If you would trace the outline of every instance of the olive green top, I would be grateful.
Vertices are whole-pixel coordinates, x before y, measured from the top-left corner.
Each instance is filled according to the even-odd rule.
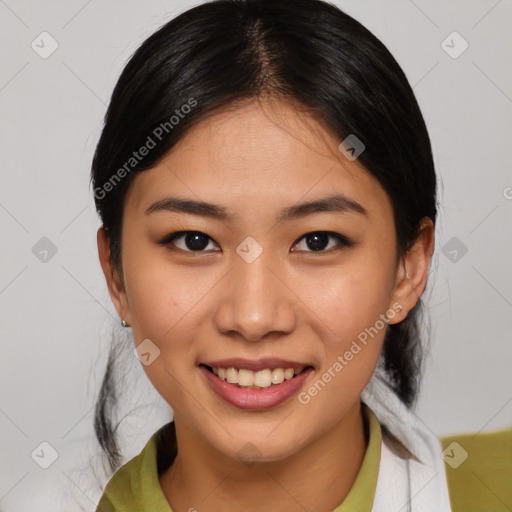
[[[453,512],[512,512],[512,428],[490,432],[468,433],[448,436],[441,438],[450,499]]]
[[[452,512],[512,512],[512,428],[488,433],[454,435],[441,438],[443,453],[439,455],[444,457]],[[161,440],[167,437],[174,424],[170,422],[159,429],[149,440],[141,452],[118,469],[108,482],[95,512],[173,512],[160,486],[158,477],[173,461],[169,459],[165,461],[165,455]],[[334,512],[370,512],[373,505],[379,467],[382,432],[377,418],[368,406],[364,403],[362,409],[368,431],[368,444],[361,468],[352,487],[347,496]]]

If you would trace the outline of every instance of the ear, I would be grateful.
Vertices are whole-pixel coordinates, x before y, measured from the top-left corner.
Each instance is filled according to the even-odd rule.
[[[395,285],[392,295],[392,303],[396,302],[402,306],[401,310],[393,319],[388,322],[391,324],[398,323],[406,318],[408,313],[416,304],[420,298],[425,288],[427,280],[429,267],[435,245],[435,227],[431,218],[425,217],[421,220],[419,235],[415,243],[402,259],[398,267]]]
[[[131,326],[131,320],[129,317],[129,307],[126,293],[122,278],[119,274],[118,270],[113,267],[110,256],[109,238],[103,226],[98,229],[97,236],[98,253],[100,262],[107,284],[111,299],[121,319],[123,319]]]

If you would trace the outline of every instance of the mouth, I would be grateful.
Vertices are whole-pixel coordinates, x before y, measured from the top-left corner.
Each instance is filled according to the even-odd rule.
[[[290,367],[266,368],[257,371],[253,371],[246,368],[224,367],[209,366],[205,364],[200,364],[206,369],[221,380],[240,388],[261,390],[276,386],[288,380],[294,379],[306,370],[314,367],[310,366]]]
[[[204,364],[199,364],[219,379],[239,388],[254,390],[263,390],[277,386],[285,382],[296,378],[306,371],[314,368],[310,365],[304,366],[304,365],[293,367],[292,366],[284,367],[265,368],[255,371],[245,368],[215,366],[211,366]]]
[[[240,409],[259,411],[275,407],[285,402],[298,393],[314,370],[314,366],[301,363],[270,358],[254,361],[235,359],[203,363],[198,365],[210,388],[227,403]]]

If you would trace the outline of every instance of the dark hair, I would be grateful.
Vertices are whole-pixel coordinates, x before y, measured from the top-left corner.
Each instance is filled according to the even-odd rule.
[[[91,180],[93,184],[96,207],[108,236],[112,263],[122,277],[121,230],[125,195],[136,174],[155,165],[189,129],[207,116],[240,102],[265,96],[303,105],[325,122],[340,141],[353,133],[367,148],[357,159],[386,191],[393,205],[398,257],[404,255],[418,237],[421,219],[426,216],[436,221],[436,179],[428,131],[413,92],[400,66],[382,43],[361,24],[335,6],[322,0],[213,0],[190,9],[169,21],[143,42],[128,62],[114,89],[92,164]],[[423,302],[419,301],[400,324],[388,325],[379,364],[383,365],[393,390],[409,408],[417,398],[423,357],[419,318]],[[117,352],[113,343],[95,411],[95,432],[114,472],[121,458],[111,411],[117,399],[113,370]],[[150,144],[148,137],[156,144],[143,158],[134,158],[133,152]]]

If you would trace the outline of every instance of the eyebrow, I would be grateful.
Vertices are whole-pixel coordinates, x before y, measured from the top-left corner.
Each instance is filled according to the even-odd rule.
[[[282,210],[276,218],[276,222],[283,222],[317,213],[355,213],[368,216],[367,210],[360,204],[354,200],[342,194],[338,194],[332,196],[288,207]],[[235,220],[237,216],[230,213],[222,206],[206,202],[175,197],[167,197],[154,203],[147,208],[145,212],[146,215],[156,212],[163,211],[168,211],[203,216],[225,221]]]

